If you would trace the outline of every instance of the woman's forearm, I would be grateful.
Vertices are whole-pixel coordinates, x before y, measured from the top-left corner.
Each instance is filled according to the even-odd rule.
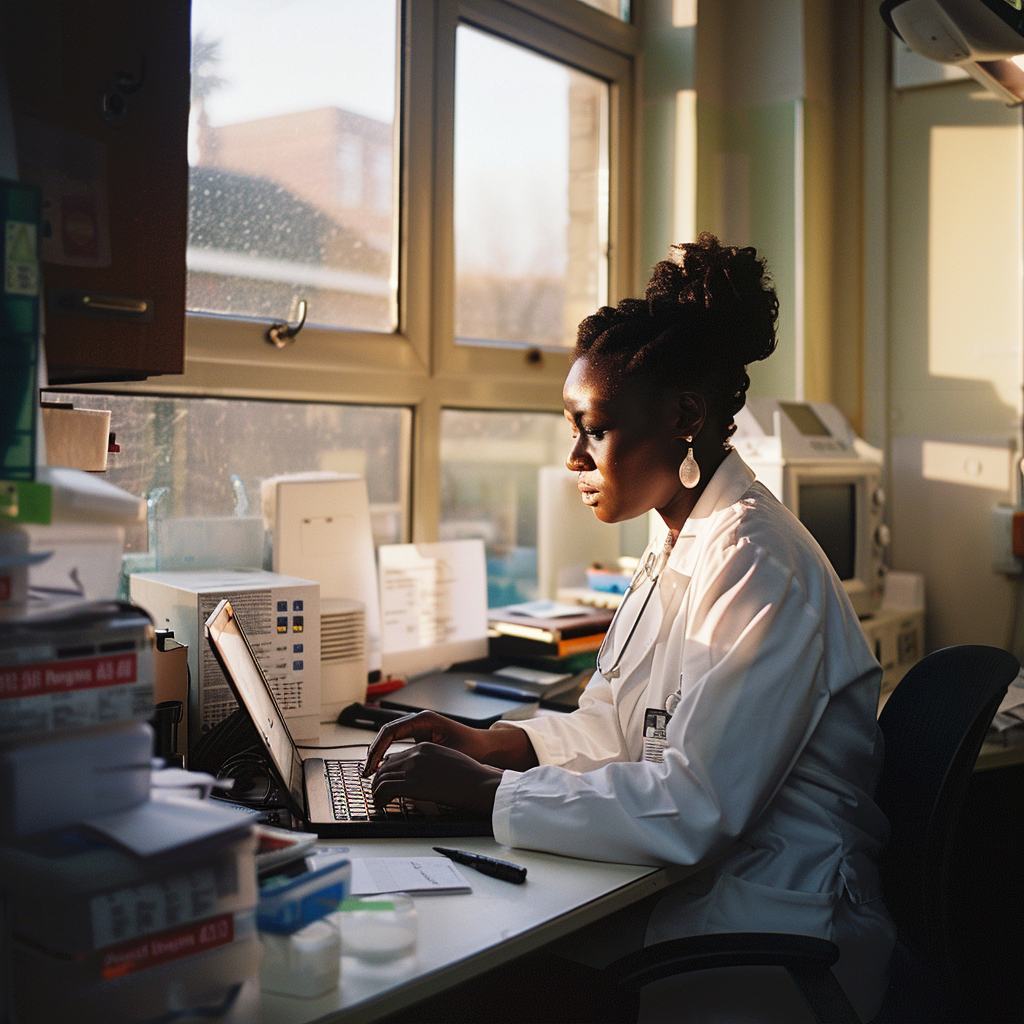
[[[488,749],[477,759],[493,767],[518,771],[525,771],[540,764],[527,731],[519,728],[488,729],[487,734]]]

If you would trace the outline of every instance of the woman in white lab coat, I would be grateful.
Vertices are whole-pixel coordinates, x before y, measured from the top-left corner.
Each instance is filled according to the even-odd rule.
[[[656,509],[665,525],[646,553],[598,658],[597,669],[573,714],[474,730],[426,712],[385,726],[369,750],[368,773],[394,739],[423,741],[384,760],[373,783],[378,800],[405,794],[490,811],[499,843],[594,859],[643,864],[706,865],[658,901],[646,923],[646,944],[685,935],[731,931],[784,931],[828,937],[841,948],[835,973],[864,1021],[876,1015],[895,934],[881,897],[876,858],[888,827],[872,796],[884,753],[875,717],[881,676],[841,584],[821,550],[800,523],[763,487],[727,442],[750,381],[744,367],[774,351],[778,302],[755,250],[726,247],[704,233],[695,244],[673,247],[670,260],[658,264],[643,300],[625,300],[584,320],[564,392],[565,412],[574,440],[566,465],[578,473],[582,501],[605,523],[617,523]]]

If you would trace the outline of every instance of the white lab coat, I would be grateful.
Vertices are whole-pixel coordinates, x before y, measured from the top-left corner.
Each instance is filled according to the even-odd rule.
[[[872,797],[884,753],[876,716],[881,674],[843,589],[823,553],[799,521],[761,485],[734,450],[713,476],[680,533],[652,598],[621,661],[619,678],[609,680],[595,672],[573,714],[498,725],[525,729],[541,765],[523,773],[506,771],[496,794],[492,824],[498,842],[590,859],[655,865],[715,862],[660,902],[647,925],[646,944],[674,937],[725,931],[784,931],[836,940],[842,954],[835,972],[863,1018],[875,1015],[895,930],[882,902],[876,855],[888,832],[887,822]],[[663,763],[642,760],[645,709],[661,709],[677,690],[681,698],[667,729]],[[630,597],[611,626],[601,666],[612,665],[644,599],[647,584]],[[648,550],[662,550],[665,530]]]

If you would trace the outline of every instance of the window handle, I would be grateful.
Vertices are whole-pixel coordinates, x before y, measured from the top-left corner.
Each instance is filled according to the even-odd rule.
[[[283,348],[293,343],[297,335],[303,327],[306,319],[307,311],[307,301],[303,299],[298,302],[298,321],[294,326],[286,322],[272,324],[266,334],[267,340],[278,348]]]

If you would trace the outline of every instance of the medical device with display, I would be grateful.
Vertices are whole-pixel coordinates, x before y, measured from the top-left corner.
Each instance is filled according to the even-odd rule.
[[[883,520],[885,494],[881,487],[882,452],[858,438],[835,405],[751,398],[736,416],[737,431],[731,441],[760,481],[802,521],[829,559],[859,616],[872,614],[881,604],[885,575],[885,553],[890,534]]]

